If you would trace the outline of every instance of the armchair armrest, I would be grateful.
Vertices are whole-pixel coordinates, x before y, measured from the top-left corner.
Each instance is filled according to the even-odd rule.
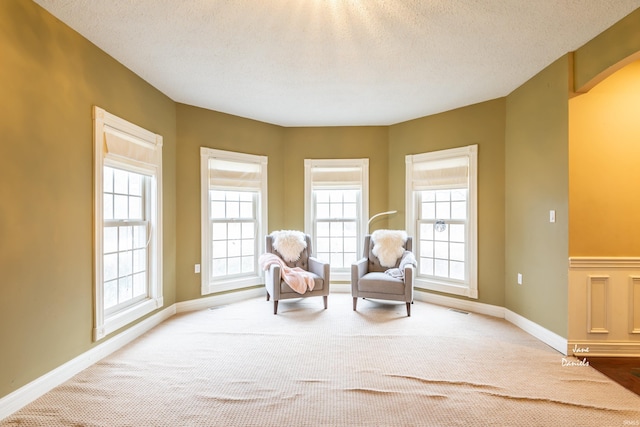
[[[314,257],[308,257],[308,263],[309,271],[323,278],[323,280],[328,281],[329,276],[330,266],[328,263],[324,263],[318,259]]]
[[[269,294],[277,301],[280,297],[280,289],[281,273],[281,269],[279,265],[271,264],[268,269],[265,273],[265,286]]]
[[[368,271],[368,258],[362,258],[357,261],[351,265],[351,280],[352,296],[355,297],[357,296],[359,279],[363,277]]]
[[[415,274],[415,269],[413,265],[406,265],[404,269],[405,294],[406,301],[413,301],[414,280]]]
[[[415,267],[412,265],[408,265],[404,267],[404,279],[406,284],[411,284],[413,287],[415,272]]]
[[[363,277],[367,272],[368,274],[368,259],[366,258],[361,258],[353,264],[352,264],[351,268],[352,276],[352,282],[353,280],[354,279],[359,279]]]

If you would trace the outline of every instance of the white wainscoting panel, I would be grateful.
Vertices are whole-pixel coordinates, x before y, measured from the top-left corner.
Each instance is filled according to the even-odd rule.
[[[591,356],[623,356],[640,355],[640,258],[622,257],[571,257],[569,261],[569,347],[588,348]]]
[[[640,334],[640,276],[630,276],[629,285],[629,332],[632,334]]]
[[[588,327],[589,333],[609,333],[607,326],[608,322],[609,302],[608,294],[609,292],[609,275],[600,276],[590,275],[587,281],[588,308],[587,312],[588,318]]]

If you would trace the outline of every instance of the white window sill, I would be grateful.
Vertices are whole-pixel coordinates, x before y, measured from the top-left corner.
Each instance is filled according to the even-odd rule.
[[[245,277],[233,279],[218,279],[202,285],[202,295],[216,293],[244,288],[251,286],[260,285],[264,283],[264,279],[260,276],[248,276],[250,277]]]
[[[476,299],[478,298],[477,289],[471,289],[468,285],[464,284],[447,283],[447,282],[431,280],[423,278],[416,278],[414,281],[414,287],[434,291]]]
[[[162,297],[157,299],[147,299],[127,309],[117,313],[105,319],[104,324],[99,327],[94,328],[94,341],[99,340],[134,321],[155,310],[163,306],[163,301]]]
[[[344,272],[346,271],[336,272],[332,272],[334,271],[330,272],[330,278],[331,282],[337,281],[338,282],[349,282],[350,284],[351,279],[351,275],[350,271]]]

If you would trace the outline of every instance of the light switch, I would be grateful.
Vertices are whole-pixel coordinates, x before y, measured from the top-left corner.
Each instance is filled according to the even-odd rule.
[[[556,211],[554,210],[550,210],[549,213],[549,222],[551,223],[555,223],[556,219]]]
[[[200,273],[201,268],[199,267],[201,267],[200,264],[195,264],[194,271],[196,273]]]

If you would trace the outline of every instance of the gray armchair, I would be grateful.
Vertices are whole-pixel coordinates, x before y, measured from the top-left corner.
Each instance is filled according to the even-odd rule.
[[[356,311],[358,298],[368,298],[385,300],[402,301],[406,302],[407,316],[411,316],[411,304],[413,300],[414,266],[411,262],[404,266],[403,257],[411,254],[411,258],[415,261],[411,253],[412,248],[412,238],[408,237],[404,245],[405,253],[396,260],[395,269],[397,269],[402,265],[403,271],[395,270],[399,273],[403,273],[403,277],[395,277],[386,273],[389,268],[382,266],[379,260],[373,253],[374,245],[370,235],[366,235],[364,243],[364,257],[351,266],[351,283],[353,302],[353,310]]]
[[[305,235],[307,247],[302,251],[298,260],[294,262],[289,262],[285,261],[283,256],[274,248],[272,235],[266,235],[266,252],[276,255],[282,259],[288,267],[299,267],[311,273],[314,281],[314,286],[312,291],[308,291],[303,294],[298,293],[291,288],[287,284],[281,277],[281,268],[277,265],[271,265],[265,273],[265,285],[267,293],[267,302],[272,296],[274,304],[274,315],[277,314],[278,304],[280,300],[318,296],[323,296],[324,302],[324,308],[327,309],[330,283],[330,267],[328,263],[323,263],[312,256],[312,250],[311,239],[309,235]]]

